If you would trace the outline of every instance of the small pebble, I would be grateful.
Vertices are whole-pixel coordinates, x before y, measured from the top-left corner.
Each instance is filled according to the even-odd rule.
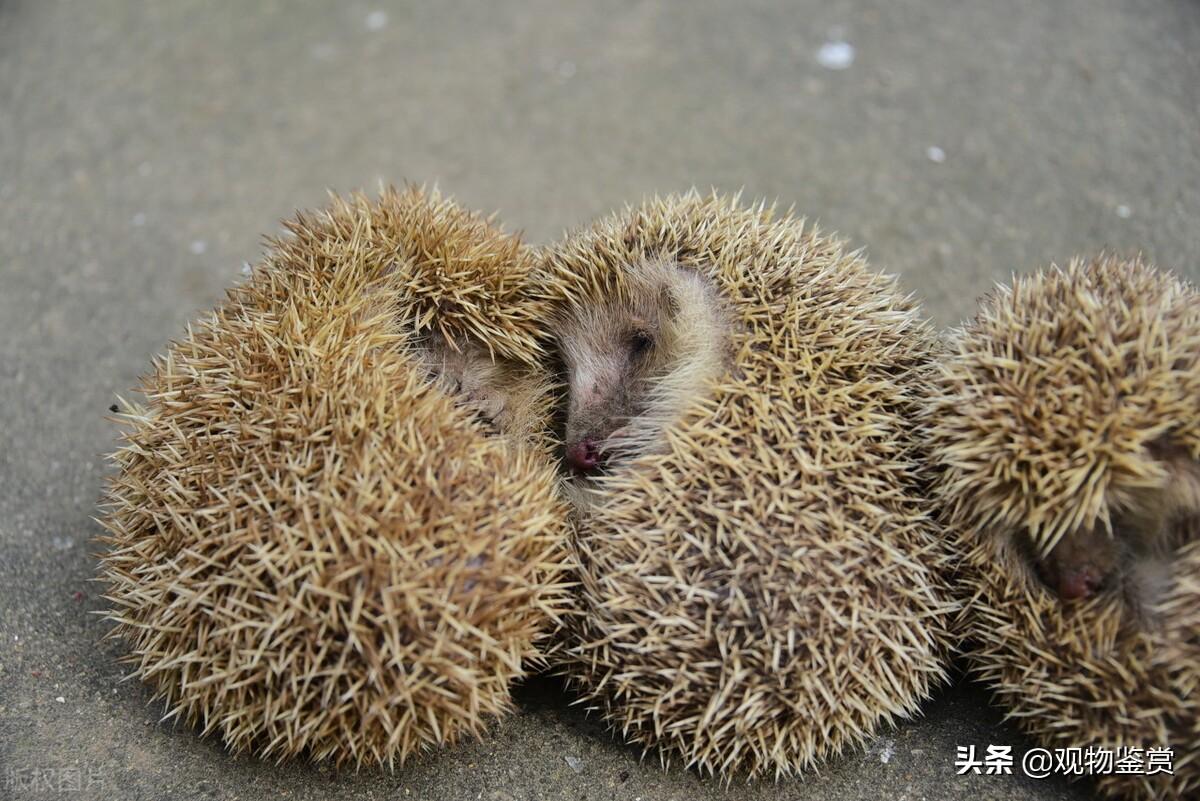
[[[59,696],[55,698],[55,701],[59,703],[65,703],[65,697],[63,696]]]
[[[563,757],[570,768],[577,774],[582,773],[583,769],[583,764],[581,760],[572,756]]]
[[[190,252],[196,255],[201,255],[205,253],[207,249],[207,243],[203,240],[195,240],[189,245]]]
[[[381,10],[377,10],[369,13],[365,19],[366,28],[371,31],[378,31],[386,27],[388,21],[388,17],[387,13]]]
[[[817,61],[823,68],[831,70],[846,70],[853,64],[856,54],[855,48],[846,41],[830,41],[823,44],[817,52]]]
[[[1120,204],[1115,209],[1117,216],[1123,219],[1127,219],[1131,217],[1132,211],[1128,205]]]
[[[248,262],[243,262],[241,271],[243,276],[248,276],[252,275],[253,270],[252,265]]]
[[[931,161],[939,164],[944,162],[946,158],[946,154],[944,150],[937,146],[930,146],[926,151],[927,158]]]

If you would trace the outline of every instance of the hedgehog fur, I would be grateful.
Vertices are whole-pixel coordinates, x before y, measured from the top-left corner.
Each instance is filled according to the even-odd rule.
[[[934,529],[912,425],[937,339],[891,278],[871,272],[861,257],[792,218],[775,219],[772,209],[694,193],[648,201],[570,235],[544,257],[557,303],[584,308],[627,288],[631,266],[646,261],[675,263],[712,281],[733,311],[733,367],[668,426],[662,450],[644,454],[595,480],[595,494],[572,540],[579,587],[555,663],[586,702],[633,744],[722,778],[791,775],[863,741],[889,721],[911,714],[944,678],[953,605],[944,582],[947,551]]]
[[[543,304],[529,293],[535,255],[516,239],[433,193],[386,190],[377,201],[335,198],[325,211],[295,217],[246,282],[159,358],[142,384],[143,405],[126,405],[124,434],[104,508],[101,566],[115,635],[127,641],[134,673],[165,699],[169,714],[221,735],[230,748],[281,760],[301,753],[342,764],[402,763],[411,753],[481,733],[489,719],[510,709],[509,685],[539,653],[567,597],[564,570],[566,515],[543,433],[551,403],[537,328]],[[464,391],[464,373],[476,389],[493,389],[499,400]]]
[[[1098,776],[1098,787],[1112,798],[1188,800],[1200,794],[1200,489],[1200,317],[1200,293],[1193,287],[1141,261],[1106,256],[1019,278],[983,301],[975,319],[954,333],[929,407],[934,455],[941,473],[935,491],[962,557],[961,584],[968,664],[1022,728],[1046,748],[1140,748],[1173,748],[1174,774]],[[1080,602],[1065,603],[1040,580],[1032,565],[1081,531],[1099,531],[1105,538],[1123,536],[1128,516],[1146,508],[1167,510],[1170,540],[1165,588],[1141,608],[1127,594],[1133,575]]]

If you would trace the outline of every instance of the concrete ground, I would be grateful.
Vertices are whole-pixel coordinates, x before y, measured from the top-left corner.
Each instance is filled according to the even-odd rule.
[[[713,186],[788,203],[868,248],[874,264],[898,272],[942,326],[969,315],[977,295],[1013,272],[1103,247],[1142,252],[1196,280],[1200,274],[1200,6],[1193,0],[970,0],[693,2],[363,4],[0,0],[0,664],[0,797],[138,799],[856,799],[1083,799],[1088,789],[1012,777],[954,776],[955,745],[1025,744],[972,687],[959,687],[928,705],[926,718],[882,735],[867,752],[840,759],[805,780],[727,788],[677,769],[666,772],[613,739],[544,680],[521,691],[522,713],[498,726],[489,740],[425,758],[400,771],[337,775],[324,768],[234,759],[185,728],[161,724],[143,686],[124,682],[97,615],[91,520],[114,435],[104,413],[189,317],[214,303],[285,214],[321,202],[326,187],[345,190],[389,180],[435,181],[469,206],[493,210],[538,242],[645,193]]]

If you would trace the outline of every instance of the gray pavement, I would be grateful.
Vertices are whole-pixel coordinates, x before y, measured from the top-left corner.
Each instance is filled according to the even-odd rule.
[[[971,687],[958,687],[928,705],[927,714],[801,781],[725,788],[679,769],[665,771],[615,740],[545,680],[521,691],[522,713],[498,725],[488,741],[432,755],[396,772],[334,773],[325,768],[237,759],[185,728],[161,724],[144,687],[120,680],[116,646],[101,644],[90,520],[114,439],[105,410],[192,315],[214,303],[282,216],[321,202],[326,188],[347,190],[388,180],[436,181],[468,206],[493,210],[538,242],[645,193],[713,186],[781,200],[867,247],[874,264],[898,272],[942,326],[968,315],[977,295],[1013,272],[1103,247],[1144,253],[1196,280],[1200,270],[1200,5],[1192,0],[926,0],[721,3],[713,2],[338,4],[0,0],[0,677],[0,798],[357,799],[1083,799],[1088,789],[1012,777],[955,777],[955,745],[1025,744]]]

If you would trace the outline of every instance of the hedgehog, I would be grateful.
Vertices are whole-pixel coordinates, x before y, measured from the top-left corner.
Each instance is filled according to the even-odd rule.
[[[487,220],[432,192],[386,189],[377,200],[336,198],[321,212],[297,214],[244,283],[156,361],[140,387],[144,402],[125,405],[123,441],[103,507],[100,565],[114,636],[126,641],[132,670],[165,700],[168,715],[219,734],[230,749],[282,760],[302,754],[339,765],[402,764],[411,754],[483,733],[490,720],[512,709],[509,685],[535,665],[568,600],[567,507],[559,495],[547,428],[552,399],[539,320],[548,312],[533,292],[534,252]]]
[[[553,661],[577,696],[632,744],[720,779],[788,776],[861,743],[891,721],[911,714],[945,678],[954,605],[946,585],[949,551],[933,526],[933,505],[923,485],[922,458],[912,427],[938,341],[892,278],[872,272],[859,253],[772,208],[694,192],[647,201],[569,235],[542,258],[567,389],[566,458],[588,490],[570,540],[577,588]]]
[[[1133,772],[1097,776],[1098,787],[1111,798],[1187,800],[1200,792],[1200,532],[1200,295],[1194,287],[1142,260],[1104,255],[1022,277],[982,301],[977,316],[952,334],[926,409],[936,479],[931,489],[961,561],[958,587],[965,605],[959,624],[968,643],[966,657],[971,669],[1027,733],[1046,748],[1112,748]],[[1174,775],[1149,770],[1151,749],[1173,749]]]

